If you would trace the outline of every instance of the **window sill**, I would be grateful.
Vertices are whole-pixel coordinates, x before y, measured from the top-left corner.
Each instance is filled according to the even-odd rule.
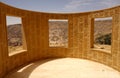
[[[11,53],[9,53],[9,56],[12,56],[17,54],[26,52],[28,50],[21,50],[19,51],[15,51]]]
[[[93,48],[90,50],[95,51],[102,52],[111,54],[111,51],[103,49]]]

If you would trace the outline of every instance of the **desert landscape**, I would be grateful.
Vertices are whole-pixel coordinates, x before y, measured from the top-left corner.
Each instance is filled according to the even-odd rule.
[[[68,22],[66,21],[49,21],[49,46],[52,47],[67,47],[68,45]]]
[[[108,19],[106,20],[98,20],[94,21],[94,48],[101,49],[103,49],[109,51],[111,50],[111,43],[112,29],[112,19]]]
[[[111,40],[112,24],[112,20],[97,20],[99,21],[95,21],[94,24],[94,48],[103,49],[110,51],[111,49]],[[66,21],[49,21],[49,46],[52,47],[68,47],[68,22]],[[22,39],[21,24],[13,24],[15,25],[11,25],[7,26],[8,34],[8,40],[9,52],[18,51],[23,49],[22,46]]]
[[[8,36],[7,34],[8,38],[8,47],[9,53],[17,51],[23,50],[22,45],[22,35],[21,28],[21,24],[14,24],[12,25],[8,25],[7,28],[7,32]]]

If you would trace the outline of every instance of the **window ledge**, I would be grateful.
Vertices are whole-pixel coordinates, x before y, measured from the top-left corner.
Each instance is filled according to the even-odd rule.
[[[11,53],[9,53],[9,56],[12,56],[17,54],[26,52],[28,50],[21,50],[19,51],[15,51]]]
[[[111,51],[103,49],[93,48],[90,50],[97,51],[107,53],[111,54]]]

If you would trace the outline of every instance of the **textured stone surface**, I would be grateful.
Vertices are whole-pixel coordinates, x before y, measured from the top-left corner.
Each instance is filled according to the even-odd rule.
[[[2,78],[5,74],[18,67],[25,64],[28,64],[33,61],[42,59],[46,58],[65,57],[82,58],[91,60],[99,62],[105,64],[114,68],[119,71],[120,71],[120,35],[120,6],[108,9],[97,11],[90,12],[84,13],[73,13],[65,14],[47,13],[35,12],[31,11],[23,10],[9,6],[0,2],[0,78]],[[25,48],[27,45],[27,50],[26,52],[22,52],[12,56],[8,56],[8,51],[6,29],[6,15],[17,16],[22,17],[23,29],[24,31],[26,42]],[[91,47],[93,46],[93,30],[94,28],[93,23],[93,19],[96,18],[101,18],[104,17],[113,17],[113,22],[112,41],[112,48],[111,53],[112,54],[97,50],[93,50]],[[49,34],[48,20],[50,19],[68,19],[69,37],[68,48],[64,48],[58,47],[50,48],[49,45]]]
[[[90,61],[88,60],[79,59],[71,58],[62,58],[60,59],[50,59],[38,61],[39,62],[34,62],[22,68],[10,73],[10,74],[5,77],[6,78],[120,78],[120,72],[117,71],[109,67],[99,63]]]

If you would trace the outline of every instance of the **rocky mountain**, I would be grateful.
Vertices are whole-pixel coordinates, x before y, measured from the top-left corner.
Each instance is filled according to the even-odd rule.
[[[100,20],[102,21],[98,20],[100,21],[95,21],[94,26],[94,37],[95,43],[104,44],[109,44],[110,46],[111,42],[112,28],[112,20]]]
[[[50,46],[66,46],[67,48],[68,38],[68,22],[66,21],[50,21],[49,24],[49,34],[50,32],[49,37]]]
[[[8,45],[11,46],[15,46],[22,45],[22,37],[21,24],[16,24],[12,25],[8,25],[7,27],[8,39]]]
[[[95,35],[94,33],[95,37],[96,37],[100,35],[103,35],[108,34],[112,32],[112,20],[104,20],[102,21],[95,21],[94,26],[94,31]]]
[[[55,43],[53,42],[57,43],[66,44],[68,39],[68,22],[64,21],[50,21],[49,24],[49,34],[50,32],[49,36],[49,40],[51,43]],[[94,25],[95,29],[94,27],[94,32],[95,42],[100,43],[102,43],[99,41],[103,40],[104,42],[104,37],[105,39],[107,35],[110,39],[111,38],[112,24],[112,20],[104,20],[102,21],[95,21]],[[9,46],[13,46],[22,45],[22,37],[21,28],[21,24],[13,24],[15,25],[11,25],[7,26],[8,36],[8,44]]]

